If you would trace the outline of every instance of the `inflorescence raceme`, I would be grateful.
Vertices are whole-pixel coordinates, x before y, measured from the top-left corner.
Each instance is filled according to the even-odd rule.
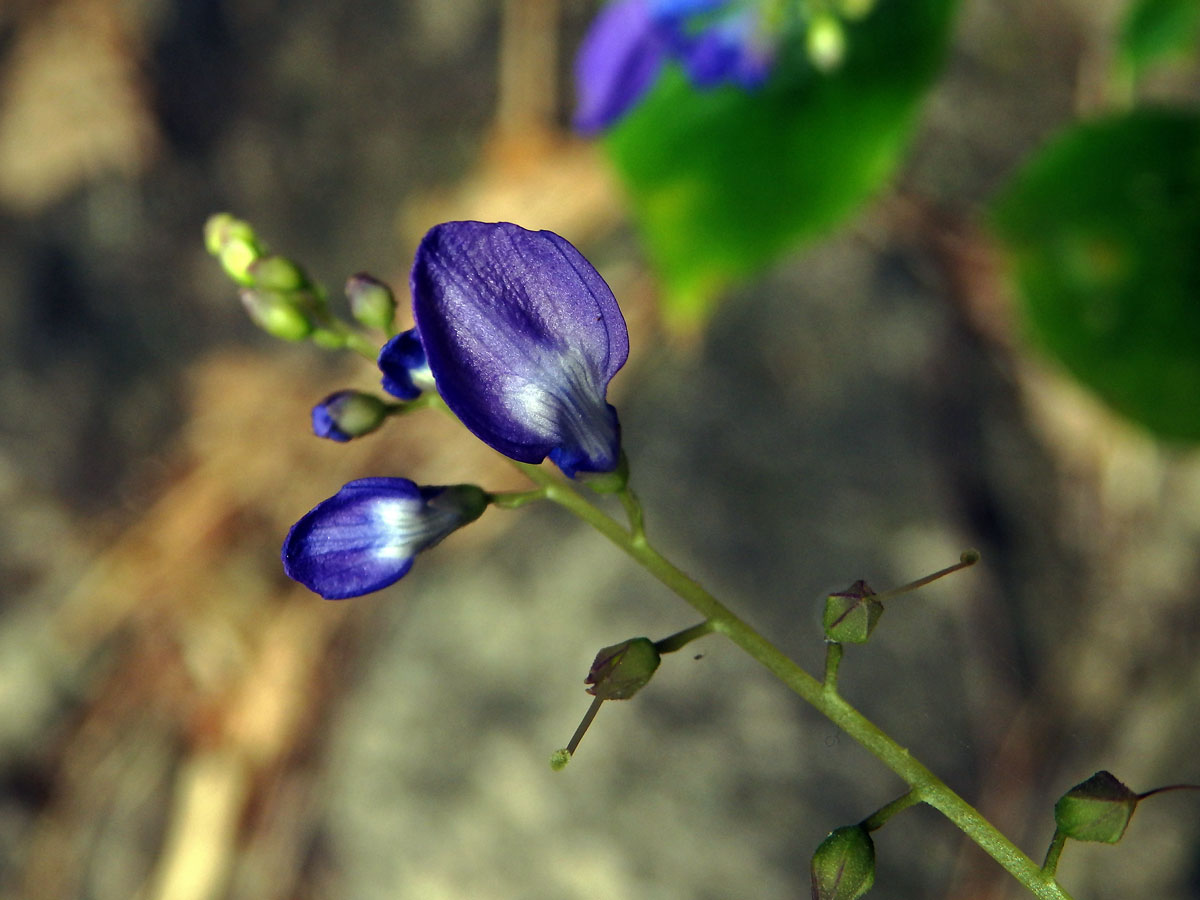
[[[551,500],[592,526],[700,613],[701,622],[658,641],[636,636],[599,651],[585,681],[594,699],[569,744],[551,757],[554,769],[566,766],[604,701],[630,699],[651,681],[663,657],[714,631],[723,634],[897,773],[910,789],[861,822],[834,830],[811,859],[813,898],[851,900],[865,894],[874,882],[874,846],[870,834],[907,807],[923,802],[941,811],[1039,898],[1067,899],[1054,877],[1065,840],[1119,841],[1138,802],[1151,795],[1193,786],[1176,785],[1135,794],[1105,771],[1070,790],[1055,807],[1057,829],[1044,863],[1040,867],[900,745],[863,717],[838,692],[837,677],[846,646],[868,642],[888,600],[978,561],[978,552],[966,551],[958,563],[903,587],[877,594],[862,581],[827,596],[822,620],[827,649],[824,679],[814,678],[656,550],[645,537],[641,505],[631,489],[616,410],[606,401],[609,382],[627,361],[629,342],[625,321],[612,292],[593,266],[562,236],[509,223],[449,222],[431,228],[419,245],[410,277],[414,328],[396,333],[396,299],[388,285],[362,272],[351,277],[344,288],[352,323],[333,314],[325,290],[293,261],[268,252],[249,224],[220,213],[205,224],[206,246],[236,283],[252,320],[276,337],[358,352],[378,365],[383,396],[352,390],[335,391],[312,408],[312,429],[318,436],[343,443],[376,432],[388,418],[431,405],[453,414],[480,440],[503,455],[535,484],[529,491],[492,493],[472,483],[429,487],[397,476],[353,480],[302,516],[288,532],[281,553],[286,575],[326,598],[336,601],[382,590],[408,574],[416,556],[480,517],[489,506],[512,510],[538,500]],[[700,10],[719,14],[684,42],[668,45],[698,72],[705,59],[722,78],[756,77],[769,57],[747,56],[749,44],[729,52],[727,42],[737,23],[720,17],[729,4],[712,0],[617,0],[596,24],[599,42],[612,41],[604,16],[692,15]],[[628,522],[622,524],[577,489],[617,497]],[[540,465],[548,458],[559,468],[560,477]],[[363,329],[384,332],[383,342],[372,340]]]

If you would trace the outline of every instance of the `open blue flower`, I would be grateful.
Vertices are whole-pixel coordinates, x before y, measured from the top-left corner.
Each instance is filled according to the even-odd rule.
[[[479,439],[518,462],[538,463],[548,456],[571,478],[578,472],[610,472],[620,461],[620,431],[616,412],[606,401],[607,385],[629,355],[626,325],[611,290],[587,260],[567,241],[550,231],[529,231],[511,223],[450,222],[432,228],[419,245],[411,277],[414,318],[434,380],[447,405]]]
[[[487,494],[475,485],[419,486],[407,479],[378,477],[351,481],[300,519],[287,534],[281,553],[286,574],[327,599],[342,599],[366,594],[391,585],[409,572],[416,554],[437,544],[454,530],[478,518],[490,502]]]
[[[695,87],[709,88],[729,82],[750,90],[766,81],[773,59],[773,48],[764,37],[761,13],[755,4],[733,0],[614,0],[600,11],[580,46],[575,67],[577,102],[574,124],[577,130],[588,135],[612,125],[634,107],[653,86],[666,62],[679,62]]]

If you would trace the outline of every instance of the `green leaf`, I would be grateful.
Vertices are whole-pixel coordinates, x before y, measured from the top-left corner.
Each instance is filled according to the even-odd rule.
[[[1014,180],[994,206],[994,224],[1009,254],[1026,326],[1032,338],[1115,409],[1166,438],[1200,440],[1200,117],[1193,113],[1160,109],[1134,112],[1074,126],[1041,151]]]
[[[763,267],[804,239],[820,235],[848,215],[892,174],[911,132],[919,101],[940,65],[956,0],[888,0],[859,22],[845,23],[846,55],[839,68],[827,74],[816,71],[805,55],[802,38],[783,48],[770,82],[752,93],[732,86],[700,91],[690,87],[682,73],[671,66],[645,101],[610,134],[606,145],[629,191],[634,213],[649,255],[661,279],[668,316],[684,323],[701,321],[722,287]]]
[[[1200,44],[1200,0],[1137,0],[1131,6],[1123,22],[1119,39],[1120,55],[1136,77],[1152,64],[1174,57],[1182,57],[1195,52]]]

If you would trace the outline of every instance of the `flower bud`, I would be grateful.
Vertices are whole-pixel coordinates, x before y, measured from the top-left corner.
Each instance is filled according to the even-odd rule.
[[[435,384],[422,343],[416,329],[410,329],[392,337],[382,347],[378,357],[378,366],[383,376],[381,380],[382,387],[390,394],[404,400],[415,400],[425,390],[434,388]]]
[[[883,612],[883,604],[875,598],[875,593],[864,581],[859,580],[845,591],[827,595],[822,620],[827,639],[841,643],[865,643],[869,638]]]
[[[345,292],[353,318],[362,325],[387,332],[391,330],[397,303],[392,290],[383,282],[365,273],[358,273],[348,280],[345,287]]]
[[[836,4],[837,12],[845,19],[851,21],[861,20],[871,13],[877,0],[837,0]]]
[[[309,281],[302,269],[292,261],[284,257],[272,254],[259,257],[247,266],[246,273],[252,279],[254,286],[260,289],[288,292],[297,291],[309,286]]]
[[[856,900],[866,894],[873,885],[875,869],[875,854],[873,842],[867,830],[861,825],[840,827],[830,833],[813,854],[811,865],[812,900]]]
[[[312,408],[312,427],[315,435],[339,442],[345,442],[376,430],[387,417],[388,409],[386,402],[373,395],[353,390],[343,390],[330,395]]]
[[[312,333],[314,326],[311,303],[304,303],[306,295],[291,294],[273,290],[262,290],[254,288],[244,288],[240,293],[241,300],[252,320],[267,333],[284,340],[295,341],[304,339]]]
[[[206,248],[211,254],[217,257],[228,276],[240,284],[249,285],[254,283],[247,269],[265,253],[253,230],[249,224],[226,213],[212,215],[206,222],[204,230]]]
[[[286,574],[327,599],[342,599],[359,596],[388,587],[408,573],[417,554],[431,548],[454,531],[479,518],[490,503],[491,496],[475,485],[420,486],[407,479],[378,477],[352,481],[301,518],[288,533],[281,553]]]
[[[845,58],[846,40],[844,30],[840,21],[836,16],[823,12],[814,16],[809,23],[806,36],[806,52],[814,67],[825,74],[838,69]]]
[[[651,639],[639,637],[602,649],[593,662],[585,683],[591,685],[587,692],[604,700],[629,699],[650,680],[660,663],[660,655]]]
[[[1108,772],[1102,770],[1071,789],[1056,803],[1054,811],[1057,828],[1069,837],[1081,841],[1116,843],[1121,839],[1138,802],[1138,796]]]

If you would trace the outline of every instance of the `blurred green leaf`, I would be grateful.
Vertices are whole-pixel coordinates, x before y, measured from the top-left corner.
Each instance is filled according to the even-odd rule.
[[[1200,49],[1200,0],[1137,0],[1130,7],[1122,25],[1119,42],[1121,59],[1128,65],[1135,77],[1154,64],[1172,57],[1183,57]]]
[[[1040,152],[1000,197],[994,209],[994,223],[1009,252],[1027,326],[1034,340],[1113,407],[1166,438],[1200,440],[1200,117],[1190,112],[1148,109],[1073,126]]]
[[[815,236],[838,223],[892,174],[911,132],[919,101],[941,63],[956,0],[888,0],[861,21],[845,24],[846,56],[839,69],[826,75],[815,70],[804,54],[803,40],[783,50],[770,83],[754,93],[727,86],[702,92],[692,88],[679,70],[669,70],[645,101],[613,131],[606,144],[629,191],[636,218],[649,255],[661,279],[668,317],[686,322],[702,321],[717,293],[731,281],[763,267],[803,239]]]

